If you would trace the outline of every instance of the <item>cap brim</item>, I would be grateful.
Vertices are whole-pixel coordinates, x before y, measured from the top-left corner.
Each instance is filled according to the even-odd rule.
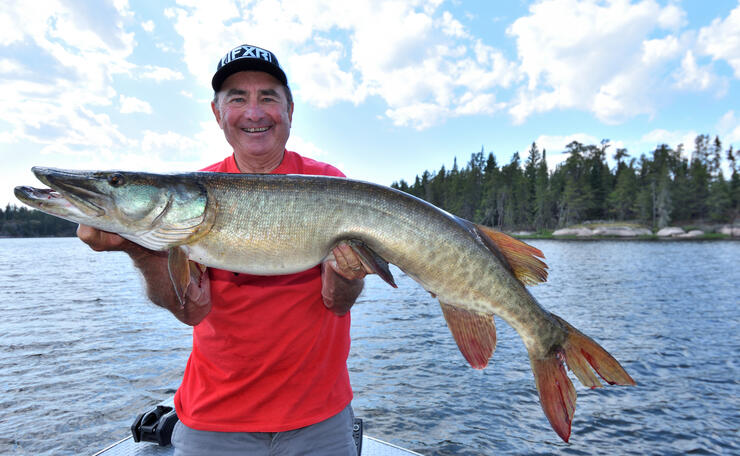
[[[280,81],[282,84],[287,86],[287,78],[285,74],[280,68],[275,65],[260,59],[254,58],[244,58],[235,60],[220,68],[214,75],[212,79],[212,87],[217,93],[226,79],[233,74],[242,71],[260,71],[270,74]]]

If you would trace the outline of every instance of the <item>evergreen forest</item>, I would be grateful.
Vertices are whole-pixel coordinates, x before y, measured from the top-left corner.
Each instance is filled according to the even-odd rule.
[[[411,185],[404,181],[394,182],[392,186],[429,202],[463,218],[502,230],[529,230],[540,232],[587,222],[606,221],[639,223],[657,229],[671,225],[707,225],[734,224],[740,214],[740,159],[731,146],[725,150],[719,137],[700,135],[695,138],[693,149],[689,154],[681,144],[675,150],[663,144],[648,154],[633,157],[624,147],[611,151],[609,139],[597,145],[587,145],[574,141],[566,146],[567,159],[550,172],[545,152],[533,142],[523,162],[517,151],[508,164],[500,165],[492,152],[485,156],[484,150],[472,154],[468,163],[460,169],[456,160],[449,171],[443,165],[438,172],[424,171]],[[606,160],[610,153],[614,164],[611,168]]]
[[[4,210],[0,209],[0,237],[40,237],[63,236],[75,236],[76,232],[77,224],[46,214],[40,211],[8,204]]]
[[[699,135],[695,139],[692,151],[687,152],[681,144],[675,150],[663,143],[650,153],[634,157],[623,147],[611,152],[609,140],[587,145],[574,141],[566,146],[567,159],[552,170],[548,169],[546,153],[533,142],[523,162],[517,151],[508,164],[500,165],[491,151],[486,156],[483,150],[472,154],[465,167],[459,167],[456,158],[450,171],[443,166],[436,172],[424,171],[411,185],[402,180],[393,183],[392,187],[416,196],[463,218],[502,230],[529,230],[542,233],[555,229],[587,222],[606,221],[638,223],[657,229],[671,225],[685,226],[730,225],[740,222],[740,158],[732,146],[724,149],[718,136]],[[75,236],[76,224],[24,207],[7,205],[5,210],[0,209],[0,237]],[[611,168],[606,160],[610,153],[614,164]]]

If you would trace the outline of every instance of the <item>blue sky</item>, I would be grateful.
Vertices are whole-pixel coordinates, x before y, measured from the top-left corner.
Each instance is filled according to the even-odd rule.
[[[494,152],[500,164],[507,163],[516,150],[524,155],[533,141],[546,150],[551,168],[563,159],[564,146],[574,139],[588,144],[607,139],[637,157],[664,142],[674,147],[683,142],[689,155],[696,134],[718,135],[726,147],[740,148],[740,2],[725,0],[707,2],[655,0],[591,1],[564,0],[524,1],[339,1],[329,0],[259,1],[40,0],[32,2],[10,0],[0,5],[0,204],[15,203],[12,187],[38,183],[29,171],[35,165],[85,169],[129,169],[167,172],[199,169],[232,153],[210,111],[210,79],[221,56],[238,44],[254,44],[275,51],[287,74],[297,102],[288,148],[339,167],[350,177],[386,184],[451,164],[455,156],[463,166],[474,151]]]

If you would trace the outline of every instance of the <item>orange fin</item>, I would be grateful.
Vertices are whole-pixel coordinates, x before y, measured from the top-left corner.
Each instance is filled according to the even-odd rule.
[[[182,247],[172,247],[168,253],[168,273],[176,295],[182,308],[184,308],[186,300],[190,300],[201,305],[205,305],[210,299],[210,283],[208,279],[207,267],[188,259],[187,255]]]
[[[634,381],[618,362],[596,342],[576,329],[559,317],[552,315],[568,333],[562,347],[556,346],[545,359],[535,359],[530,355],[530,360],[542,408],[552,427],[563,440],[567,442],[570,436],[572,420],[576,405],[576,393],[574,387],[566,373],[564,363],[572,370],[581,383],[592,388],[603,386],[590,368],[593,368],[608,384],[635,385]]]
[[[543,359],[530,359],[537,389],[539,394],[541,406],[553,429],[567,443],[571,432],[571,425],[576,406],[576,391],[565,370],[563,363],[564,354],[561,349]]]
[[[474,369],[482,369],[486,367],[494,351],[496,343],[496,330],[492,314],[478,313],[440,302],[444,317],[462,354]]]
[[[174,247],[169,249],[168,256],[168,270],[170,279],[177,297],[182,307],[185,305],[185,294],[191,281],[191,277],[189,261],[186,252],[180,247]]]
[[[553,315],[568,331],[567,339],[563,346],[566,363],[583,385],[592,388],[601,387],[602,385],[591,369],[595,370],[603,380],[612,385],[629,385],[634,386],[636,383],[615,358],[591,338],[580,332],[560,317]]]
[[[547,281],[547,265],[537,257],[545,259],[543,253],[538,249],[503,233],[481,225],[475,224],[476,231],[491,250],[505,260],[509,265],[513,273],[518,280],[525,285],[534,285]]]

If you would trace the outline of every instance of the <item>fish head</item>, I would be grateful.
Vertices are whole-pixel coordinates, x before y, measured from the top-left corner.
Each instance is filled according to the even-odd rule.
[[[16,195],[25,203],[50,214],[124,236],[137,242],[140,237],[149,238],[152,232],[159,241],[151,245],[141,242],[145,246],[159,250],[179,244],[196,231],[206,218],[207,190],[194,179],[189,180],[175,175],[120,171],[85,171],[40,167],[35,167],[31,169],[39,180],[49,186],[50,191],[23,187],[16,188]]]

